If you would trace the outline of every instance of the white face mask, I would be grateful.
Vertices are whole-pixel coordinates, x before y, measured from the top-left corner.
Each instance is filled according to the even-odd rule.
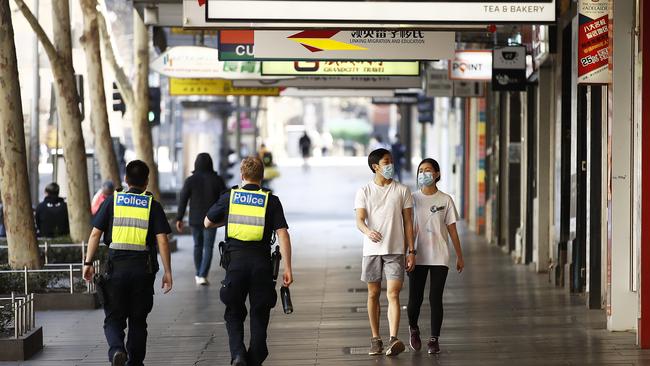
[[[394,166],[393,164],[389,164],[382,167],[381,175],[386,179],[392,179],[394,175]]]
[[[435,182],[432,172],[423,172],[418,175],[418,183],[420,187],[427,186],[432,186]]]

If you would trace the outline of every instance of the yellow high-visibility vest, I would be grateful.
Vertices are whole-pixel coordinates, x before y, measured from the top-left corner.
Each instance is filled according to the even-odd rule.
[[[128,193],[120,192],[115,194],[114,199],[114,212],[112,232],[112,242],[110,246],[112,249],[138,251],[147,251],[146,240],[148,231],[151,206],[152,200],[152,196],[144,194]]]
[[[265,218],[269,196],[268,192],[262,190],[252,191],[241,189],[231,189],[227,229],[228,237],[242,241],[247,242],[261,241],[263,239],[265,223]]]

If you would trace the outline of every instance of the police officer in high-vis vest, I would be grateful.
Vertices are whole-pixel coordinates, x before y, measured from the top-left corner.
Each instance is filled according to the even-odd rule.
[[[157,252],[160,252],[164,270],[162,281],[163,292],[168,293],[172,287],[171,259],[167,235],[172,233],[162,207],[147,190],[149,169],[143,161],[136,160],[129,163],[126,168],[126,181],[129,187],[126,192],[118,192],[104,201],[93,221],[93,229],[89,239],[83,274],[87,281],[93,280],[94,270],[91,264],[103,233],[104,243],[109,246],[109,252],[106,273],[102,275],[106,283],[103,287],[105,316],[104,331],[109,347],[108,356],[112,365],[123,365],[136,366],[143,365],[146,352],[147,328],[147,317],[153,307],[154,281],[158,269]],[[128,320],[128,339],[125,346],[125,330]]]
[[[224,257],[226,261],[226,275],[220,291],[220,297],[226,308],[224,317],[228,333],[232,364],[237,365],[257,366],[262,364],[268,355],[267,342],[267,331],[271,309],[275,306],[277,299],[271,262],[271,248],[275,235],[279,241],[284,270],[282,281],[284,286],[289,286],[293,281],[291,266],[291,246],[288,228],[280,199],[261,187],[264,171],[263,162],[257,157],[248,157],[241,162],[241,176],[243,183],[241,187],[236,187],[227,192],[210,208],[205,219],[205,227],[226,226],[226,239]],[[248,294],[250,305],[250,344],[247,350],[244,342],[244,322],[247,315],[246,300]]]

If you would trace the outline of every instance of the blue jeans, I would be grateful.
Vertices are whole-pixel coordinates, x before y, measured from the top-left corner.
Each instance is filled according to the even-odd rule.
[[[213,253],[214,244],[217,230],[216,228],[210,229],[206,229],[201,226],[191,226],[191,229],[194,241],[194,261],[196,272],[196,276],[207,278],[210,269]]]

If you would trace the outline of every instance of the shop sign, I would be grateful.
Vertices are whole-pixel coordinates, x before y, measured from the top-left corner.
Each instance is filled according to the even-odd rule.
[[[260,71],[261,67],[260,62],[248,61],[240,62],[236,61],[222,62],[218,60],[218,50],[214,48],[194,46],[176,46],[168,49],[164,52],[150,64],[151,69],[163,75],[173,78],[208,78],[239,79],[244,78],[251,79],[261,77]]]
[[[578,38],[578,83],[583,84],[605,84],[611,82],[611,73],[609,69],[609,31],[610,27],[609,18],[609,0],[580,0],[578,6],[579,15]]]
[[[334,89],[391,89],[414,88],[421,88],[421,79],[417,76],[299,76],[291,79],[253,80],[234,80],[233,85],[237,87],[288,87],[305,88]]]
[[[183,0],[183,16],[185,28],[250,28],[261,29],[340,28],[375,28],[379,25],[383,28],[400,28],[411,27],[420,28],[446,24],[483,25],[498,23],[553,23],[556,19],[556,0],[503,0],[495,2],[475,1],[369,0],[351,0],[341,1],[323,0],[317,1],[287,0]]]
[[[334,30],[308,30],[296,31],[274,30],[224,30],[219,33],[219,60],[259,60],[263,61],[278,60],[352,60],[356,61],[371,60],[397,61],[402,60],[428,60],[449,59],[453,57],[455,46],[455,32],[431,32],[433,31],[384,29],[385,30],[354,30],[350,31]]]
[[[469,81],[455,80],[454,83],[454,97],[469,97],[471,98],[476,97],[481,97],[485,96],[485,83],[477,81]]]
[[[280,89],[276,87],[233,87],[233,80],[213,79],[186,79],[170,78],[170,96],[188,96],[192,95],[211,96],[226,96],[230,95],[237,96],[278,96],[280,93]]]
[[[492,78],[492,50],[463,50],[461,51],[456,51],[455,58],[449,61],[449,77],[453,80],[479,80],[490,81]]]
[[[261,70],[263,76],[287,76],[310,75],[317,75],[324,76],[328,75],[337,76],[415,76],[419,75],[420,67],[419,62],[415,61],[411,62],[358,61],[264,61]]]
[[[497,91],[522,91],[526,89],[527,73],[527,63],[526,50],[525,46],[508,46],[494,49],[493,54],[492,86],[492,90]]]
[[[430,68],[426,70],[425,93],[426,97],[449,97],[453,96],[453,81],[449,79],[449,74],[448,70],[440,69],[432,69]]]

